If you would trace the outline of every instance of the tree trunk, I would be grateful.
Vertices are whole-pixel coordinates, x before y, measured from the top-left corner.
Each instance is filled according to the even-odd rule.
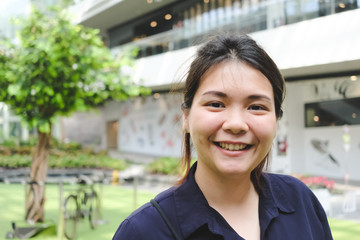
[[[30,175],[30,181],[27,185],[26,190],[26,201],[25,205],[26,209],[25,220],[30,223],[43,222],[44,220],[45,191],[45,183],[47,174],[48,164],[48,160],[50,148],[51,132],[47,133],[43,133],[38,130],[38,141],[31,166]]]

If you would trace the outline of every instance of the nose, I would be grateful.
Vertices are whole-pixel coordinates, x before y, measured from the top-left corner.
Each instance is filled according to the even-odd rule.
[[[222,126],[223,130],[229,133],[239,135],[237,134],[242,134],[246,133],[249,129],[249,127],[248,122],[246,117],[246,113],[245,113],[238,109],[228,109]]]

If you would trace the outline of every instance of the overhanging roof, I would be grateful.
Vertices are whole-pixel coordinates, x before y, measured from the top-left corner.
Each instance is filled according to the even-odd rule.
[[[71,11],[75,13],[76,17],[77,17],[76,22],[85,26],[99,29],[102,36],[106,36],[108,30],[116,26],[127,22],[145,15],[151,12],[164,7],[179,0],[152,0],[152,3],[150,3],[146,0],[86,0],[88,1],[83,1],[71,8]]]

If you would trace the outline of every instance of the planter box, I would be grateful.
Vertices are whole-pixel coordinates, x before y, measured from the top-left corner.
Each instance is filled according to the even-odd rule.
[[[330,190],[323,188],[325,189],[312,189],[313,192],[321,204],[327,214],[329,214],[331,209],[331,195],[329,191]]]

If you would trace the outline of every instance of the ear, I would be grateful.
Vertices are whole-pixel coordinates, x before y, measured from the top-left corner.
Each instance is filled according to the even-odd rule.
[[[189,110],[184,108],[182,110],[182,128],[185,133],[189,133],[189,126],[188,122],[189,114]]]

